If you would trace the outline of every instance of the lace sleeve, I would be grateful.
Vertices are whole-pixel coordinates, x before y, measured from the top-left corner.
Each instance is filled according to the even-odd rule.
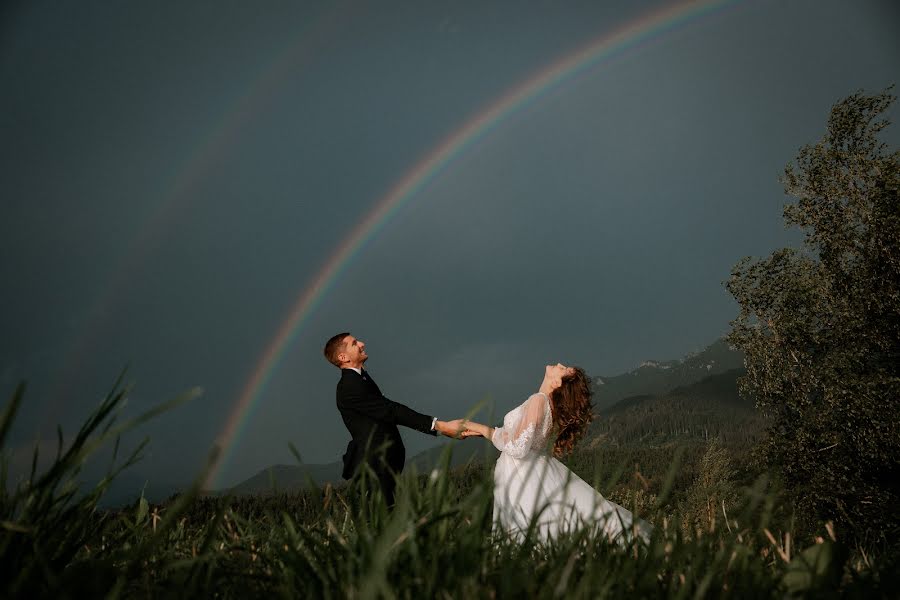
[[[498,450],[516,458],[522,458],[533,448],[543,444],[547,429],[547,416],[548,401],[545,395],[539,393],[533,395],[523,404],[506,415],[503,426],[495,429],[492,436],[492,442]]]

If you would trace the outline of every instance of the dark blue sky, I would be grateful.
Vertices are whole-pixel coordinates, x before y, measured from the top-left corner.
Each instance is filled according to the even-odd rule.
[[[198,384],[205,395],[140,430],[152,438],[150,454],[136,470],[155,480],[184,481],[195,473],[288,311],[344,240],[384,194],[439,143],[509,90],[588,43],[666,5],[659,2],[196,2],[37,2],[17,3],[0,14],[0,176],[4,184],[0,231],[0,275],[5,283],[0,313],[0,392],[28,380],[26,404],[11,437],[16,449],[54,438],[57,422],[71,435],[126,363],[135,388],[125,412],[130,415]],[[443,418],[459,416],[487,397],[503,412],[535,388],[545,362],[577,363],[595,375],[623,373],[645,359],[678,358],[723,336],[737,308],[722,286],[733,264],[746,255],[760,256],[800,238],[782,227],[783,192],[776,178],[802,145],[821,137],[830,105],[860,88],[875,92],[895,82],[900,71],[900,15],[893,1],[738,1],[710,16],[691,21],[569,80],[495,128],[406,203],[348,266],[286,352],[244,428],[221,480],[232,484],[275,462],[290,462],[289,440],[310,463],[336,461],[348,439],[333,403],[337,372],[321,358],[321,346],[331,334],[348,329],[370,344],[369,367],[389,397]],[[412,432],[405,437],[411,455],[434,441]]]

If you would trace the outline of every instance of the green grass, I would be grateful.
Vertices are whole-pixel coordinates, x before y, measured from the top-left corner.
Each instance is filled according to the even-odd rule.
[[[127,392],[118,383],[68,447],[44,473],[36,473],[10,491],[4,462],[0,503],[0,597],[147,597],[474,598],[517,597],[665,598],[885,596],[898,585],[896,569],[882,554],[847,548],[824,527],[817,538],[795,539],[789,514],[764,477],[745,487],[738,480],[727,494],[720,487],[699,487],[698,448],[682,450],[682,462],[691,462],[690,468],[673,462],[668,470],[635,474],[633,456],[598,450],[572,457],[569,465],[610,497],[651,521],[657,528],[649,546],[612,544],[588,528],[543,544],[531,534],[518,544],[492,532],[492,484],[490,466],[473,464],[430,478],[407,472],[399,483],[396,509],[387,512],[377,492],[359,497],[347,486],[254,498],[214,498],[198,496],[198,487],[161,505],[150,505],[142,499],[126,509],[111,511],[96,506],[114,475],[139,459],[139,451],[110,466],[109,475],[87,494],[76,491],[82,460],[104,443],[116,444],[119,435],[167,408],[168,404],[121,426],[115,417]],[[4,443],[25,392],[18,388],[0,420],[0,444]],[[727,515],[718,509],[718,498],[727,499]],[[703,517],[689,521],[684,515],[697,513]],[[699,469],[710,469],[708,459]]]

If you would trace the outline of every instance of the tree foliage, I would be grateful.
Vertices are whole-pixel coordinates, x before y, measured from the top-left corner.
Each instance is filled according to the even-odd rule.
[[[831,111],[825,136],[816,144],[803,147],[782,178],[786,193],[798,199],[783,210],[787,225],[800,227],[806,235],[803,249],[782,248],[763,260],[744,259],[734,267],[726,286],[741,307],[727,340],[745,353],[747,374],[739,381],[742,393],[755,396],[758,406],[771,421],[761,453],[766,463],[780,470],[787,485],[794,491],[799,514],[834,521],[859,538],[876,533],[896,540],[900,514],[900,343],[900,152],[891,150],[878,136],[890,123],[884,116],[894,99],[889,90],[871,96],[859,92],[837,103]]]

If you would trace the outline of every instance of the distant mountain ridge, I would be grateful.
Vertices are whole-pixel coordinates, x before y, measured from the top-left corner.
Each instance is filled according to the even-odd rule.
[[[268,467],[246,480],[231,488],[224,490],[218,494],[247,495],[251,494],[283,492],[307,488],[312,483],[319,487],[329,483],[336,483],[342,480],[341,475],[343,465],[341,460],[326,464],[302,465],[287,465],[281,464]]]
[[[320,487],[327,483],[336,484],[343,482],[341,475],[343,466],[341,460],[330,463],[310,465],[273,465],[231,488],[215,493],[241,495],[283,492],[306,488],[312,483]],[[470,462],[495,460],[499,453],[491,444],[452,441],[424,451],[407,460],[405,469],[414,469],[421,474],[428,473],[442,464],[444,452],[450,444],[452,448],[449,467],[454,468]]]
[[[114,508],[132,504],[142,496],[150,503],[161,503],[191,486],[189,482],[183,483],[151,481],[133,476],[126,471],[112,480],[109,487],[99,503],[102,508]]]
[[[679,387],[690,385],[712,375],[743,368],[743,353],[731,348],[724,339],[719,339],[702,351],[688,355],[681,359],[665,361],[649,360],[645,361],[637,368],[629,372],[618,376],[594,378],[594,406],[601,411],[612,406],[626,398],[639,395],[657,395],[669,392]]]

